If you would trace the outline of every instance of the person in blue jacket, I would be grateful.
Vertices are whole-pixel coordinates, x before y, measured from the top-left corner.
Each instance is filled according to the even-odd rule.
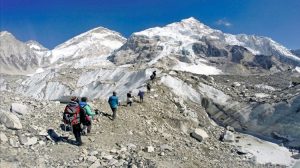
[[[119,103],[117,95],[115,91],[114,91],[112,96],[110,96],[108,102],[111,108],[113,113],[112,118],[113,121],[116,117],[116,114]]]

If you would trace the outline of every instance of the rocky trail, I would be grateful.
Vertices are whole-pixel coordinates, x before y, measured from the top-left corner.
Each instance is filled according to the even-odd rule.
[[[225,129],[211,122],[201,105],[184,101],[174,95],[164,86],[157,84],[151,92],[146,94],[144,103],[134,102],[132,107],[127,107],[122,104],[119,108],[117,114],[117,118],[114,122],[110,118],[111,111],[106,101],[100,100],[95,100],[91,103],[94,108],[99,109],[102,113],[96,116],[92,129],[92,133],[87,136],[83,136],[84,146],[78,147],[61,138],[62,137],[69,137],[70,141],[75,139],[72,133],[61,129],[61,117],[65,104],[60,104],[59,102],[30,100],[19,95],[17,96],[7,92],[1,93],[8,95],[0,101],[3,106],[15,102],[26,104],[28,114],[19,115],[22,125],[22,129],[16,130],[8,129],[3,125],[1,125],[1,138],[0,167],[118,167],[283,167],[285,166],[267,164],[265,165],[256,164],[254,156],[248,153],[241,154],[237,146],[229,143],[220,141],[219,139]],[[200,129],[208,134],[208,138],[200,134],[204,138],[201,142],[190,135],[196,128]],[[8,111],[10,107],[6,106],[1,108]],[[55,134],[49,132],[49,130],[53,130]],[[56,137],[57,143],[52,139]]]

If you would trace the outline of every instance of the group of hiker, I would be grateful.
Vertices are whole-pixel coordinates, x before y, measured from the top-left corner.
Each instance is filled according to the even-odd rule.
[[[74,135],[76,140],[75,145],[80,146],[83,144],[81,139],[81,135],[86,135],[90,133],[91,132],[92,124],[93,119],[96,114],[98,114],[98,110],[95,110],[95,112],[93,112],[91,106],[86,102],[88,101],[87,97],[82,97],[80,102],[78,98],[79,97],[71,97],[71,100],[65,108],[63,115],[63,122],[66,124],[71,126]],[[112,111],[112,120],[115,120],[116,118],[118,106],[120,106],[119,100],[116,92],[114,90],[112,96],[109,97],[108,102],[110,107]],[[130,90],[127,94],[127,102],[126,106],[132,106],[133,102],[133,96],[131,91]],[[140,98],[140,103],[143,103],[144,97],[145,92],[141,90],[140,89],[137,96]],[[156,77],[156,71],[154,71],[150,77],[150,80],[153,82]],[[146,87],[148,92],[152,91],[151,90],[151,84],[148,82]]]

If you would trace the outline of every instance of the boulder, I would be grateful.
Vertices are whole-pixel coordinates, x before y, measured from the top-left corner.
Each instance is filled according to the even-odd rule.
[[[0,111],[0,122],[6,126],[7,128],[14,129],[19,130],[17,129],[22,129],[22,125],[18,117],[12,113],[3,111]]]
[[[221,138],[222,141],[225,142],[234,142],[235,140],[235,135],[231,132],[227,130],[223,133],[223,134]]]
[[[13,140],[15,139],[10,138],[9,141],[9,143],[12,147],[17,148],[19,147],[19,143],[18,145],[17,141]]]
[[[8,140],[7,136],[3,133],[1,131],[0,136],[0,141],[1,145],[2,143],[6,143]]]
[[[28,142],[24,144],[28,146],[35,145],[38,141],[39,140],[35,137],[31,137],[33,138],[28,138]]]
[[[18,138],[19,136],[19,141],[21,145],[26,145],[24,144],[28,143],[28,138],[27,137],[23,135],[19,135]]]
[[[238,82],[234,82],[232,85],[232,87],[238,87],[242,85]]]
[[[20,115],[24,115],[28,113],[28,111],[27,106],[19,103],[12,103],[11,106],[11,110],[10,108],[11,112],[12,112],[16,113]]]
[[[87,156],[87,161],[88,161],[92,163],[94,163],[97,159],[97,157],[95,156],[89,156],[88,158]]]
[[[209,137],[207,133],[202,129],[201,128],[197,128],[192,132],[191,136],[201,142],[205,139]]]
[[[96,168],[101,167],[101,165],[99,161],[100,160],[95,161],[89,168]]]
[[[146,152],[150,153],[153,152],[154,152],[154,147],[152,146],[147,146],[146,148]]]

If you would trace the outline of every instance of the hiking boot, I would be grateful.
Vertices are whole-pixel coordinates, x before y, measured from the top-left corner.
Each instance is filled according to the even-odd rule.
[[[75,145],[78,146],[82,146],[83,144],[83,142],[75,142]]]

